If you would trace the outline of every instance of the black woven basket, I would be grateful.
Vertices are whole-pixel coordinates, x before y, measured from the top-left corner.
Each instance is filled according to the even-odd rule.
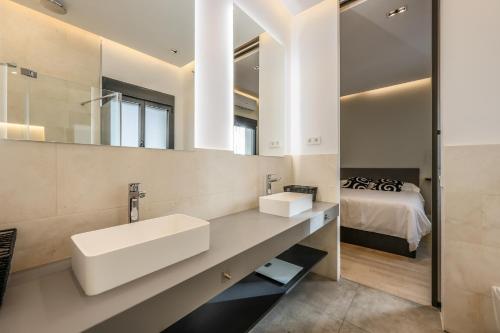
[[[6,230],[1,230],[0,233],[0,305],[2,304],[4,295],[6,290],[7,282],[10,273],[11,263],[15,245],[17,233],[17,229],[8,229]]]
[[[284,191],[287,192],[303,193],[308,194],[312,194],[313,198],[313,201],[316,201],[316,199],[318,187],[307,186],[297,185],[287,185],[289,186],[284,186]]]

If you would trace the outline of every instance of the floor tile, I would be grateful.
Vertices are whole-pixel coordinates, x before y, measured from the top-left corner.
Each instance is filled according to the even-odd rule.
[[[339,332],[340,333],[368,333],[367,331],[362,329],[358,327],[353,325],[347,321],[344,321]]]
[[[340,329],[343,319],[347,311],[359,285],[355,283],[345,280],[338,282],[332,281],[314,274],[310,274],[293,290],[281,300],[279,304],[252,330],[252,333],[273,333],[284,332],[297,333],[301,332],[320,333],[337,333]]]
[[[298,286],[282,299],[278,305],[250,332],[255,333],[389,333],[393,332],[418,333],[423,332],[427,333],[442,332],[439,312],[428,306],[423,306],[377,290],[343,279],[337,282],[310,273]]]
[[[377,290],[361,286],[353,300],[346,317],[347,321],[358,327],[366,330],[372,333],[389,333],[393,332],[397,333],[401,332],[410,333],[426,333],[441,332],[440,315],[438,311],[428,306],[423,306]]]

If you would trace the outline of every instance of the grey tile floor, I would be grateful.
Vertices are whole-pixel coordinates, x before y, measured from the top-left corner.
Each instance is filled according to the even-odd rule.
[[[439,312],[431,307],[423,306],[371,288],[343,279],[337,282],[326,279],[314,274],[310,274],[293,290],[253,329],[250,333],[298,333],[302,332],[313,333],[401,333],[427,333],[442,332]]]

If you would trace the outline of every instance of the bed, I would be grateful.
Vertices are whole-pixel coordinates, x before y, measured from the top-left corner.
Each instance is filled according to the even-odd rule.
[[[341,188],[341,241],[396,254],[414,258],[421,238],[431,232],[431,224],[424,211],[424,200],[420,193],[411,191],[391,192],[372,190],[362,190]],[[374,179],[385,178],[396,179],[419,186],[419,169],[408,168],[400,169],[348,168],[341,168],[341,179],[346,179],[350,177],[366,177]]]

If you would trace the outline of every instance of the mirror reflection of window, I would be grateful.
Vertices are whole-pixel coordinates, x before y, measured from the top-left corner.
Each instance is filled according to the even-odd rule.
[[[2,39],[0,52],[0,139],[8,139],[83,144],[141,147],[161,149],[194,149],[194,68],[195,42],[194,38],[195,0],[174,0],[150,1],[137,12],[137,1],[101,1],[97,15],[94,1],[67,1],[75,4],[66,8],[68,16],[60,17],[43,6],[40,1],[0,1],[1,17],[11,19],[0,19],[0,31],[15,31],[15,38]],[[132,91],[124,91],[106,86],[106,78],[117,78],[127,83],[138,86],[145,95],[138,96]],[[174,141],[175,111],[183,121],[177,121],[178,141]],[[124,97],[132,97],[143,101],[138,105]],[[119,20],[111,20],[117,13],[118,2],[120,6]],[[184,102],[175,105],[174,99]],[[165,99],[158,94],[168,95]]]
[[[150,105],[146,105],[145,110],[145,148],[167,149],[169,145],[168,144],[169,111],[167,107],[163,107]]]
[[[257,155],[257,122],[258,121],[239,116],[235,116],[234,133],[234,153],[242,155]]]
[[[235,46],[234,55],[234,148],[235,154],[274,156],[282,156],[285,150],[283,145],[285,138],[285,79],[285,52],[283,46],[277,41],[239,7],[234,6],[234,28],[233,41]],[[255,123],[254,127],[242,126],[242,119],[244,123]]]
[[[108,78],[103,79],[103,86],[108,90],[103,90],[103,94],[117,93],[121,96],[121,100],[112,101],[109,105],[103,105],[102,109],[101,126],[101,141],[117,146],[136,147],[141,147],[159,149],[174,149],[174,123],[173,106],[175,103],[175,97],[170,95],[155,91],[150,90],[124,82]]]
[[[132,102],[124,101],[122,103],[121,128],[121,145],[127,147],[139,147],[140,145],[139,137],[140,115],[140,104]]]

